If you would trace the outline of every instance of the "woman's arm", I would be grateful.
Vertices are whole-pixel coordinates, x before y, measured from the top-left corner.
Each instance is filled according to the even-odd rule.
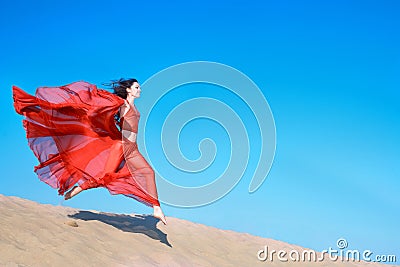
[[[124,158],[122,143],[121,141],[117,141],[110,149],[109,157],[108,158],[104,168],[105,169],[105,173],[109,173],[116,172],[121,163]],[[120,119],[126,115],[130,107],[126,100],[125,100],[123,105],[120,106],[119,111],[119,117]],[[119,125],[121,129],[122,129],[122,125]]]
[[[120,110],[120,116],[121,118],[125,116],[129,110],[130,109],[130,105],[128,104],[127,100],[125,100],[123,105],[121,105],[119,112]]]

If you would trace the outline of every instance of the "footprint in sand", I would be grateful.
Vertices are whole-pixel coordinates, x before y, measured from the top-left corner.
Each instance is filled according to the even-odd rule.
[[[63,223],[67,225],[68,225],[72,227],[78,227],[78,225],[76,221],[71,220]]]

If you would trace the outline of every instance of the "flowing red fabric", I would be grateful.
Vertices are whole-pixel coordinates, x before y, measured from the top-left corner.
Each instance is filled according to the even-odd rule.
[[[40,163],[34,169],[40,180],[57,189],[59,194],[62,195],[77,183],[84,189],[99,187],[106,187],[111,194],[121,194],[135,199],[149,206],[159,205],[154,179],[154,172],[137,149],[136,142],[123,137],[121,131],[124,127],[131,131],[136,130],[139,117],[137,110],[132,106],[126,117],[121,120],[125,123],[118,124],[115,119],[115,115],[123,104],[128,105],[125,100],[107,91],[98,88],[94,85],[83,81],[79,81],[61,87],[39,87],[34,97],[13,85],[13,93],[14,105],[16,112],[24,116],[23,125],[25,129],[29,145]]]

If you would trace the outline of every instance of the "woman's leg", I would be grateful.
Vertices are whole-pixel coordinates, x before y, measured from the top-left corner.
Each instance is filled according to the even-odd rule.
[[[128,168],[134,176],[136,181],[148,195],[156,200],[156,202],[153,206],[153,216],[161,220],[164,224],[168,224],[167,223],[166,219],[160,206],[158,200],[158,195],[155,180],[155,174],[153,170],[138,150],[135,150],[127,159]]]
[[[111,173],[117,171],[117,170],[121,163],[124,157],[123,156],[123,150],[121,142],[116,142],[110,149],[110,151],[109,156],[105,164],[104,170],[104,174]],[[80,193],[81,191],[96,187],[98,186],[98,184],[95,179],[91,179],[89,180],[88,180],[84,183],[82,185],[73,187],[72,189],[65,194],[65,200],[67,200]]]
[[[153,216],[156,218],[160,219],[166,226],[167,222],[164,214],[160,206],[158,206],[154,205],[153,208]]]
[[[79,186],[74,186],[72,189],[65,194],[64,199],[67,200],[78,194],[82,191],[84,190]]]

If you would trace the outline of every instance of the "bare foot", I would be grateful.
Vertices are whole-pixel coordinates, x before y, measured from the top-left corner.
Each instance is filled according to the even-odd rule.
[[[78,194],[82,191],[84,190],[79,186],[74,186],[72,189],[65,194],[64,199],[67,200]]]
[[[153,206],[154,211],[153,216],[156,218],[160,219],[166,226],[167,222],[162,210],[160,206]]]

